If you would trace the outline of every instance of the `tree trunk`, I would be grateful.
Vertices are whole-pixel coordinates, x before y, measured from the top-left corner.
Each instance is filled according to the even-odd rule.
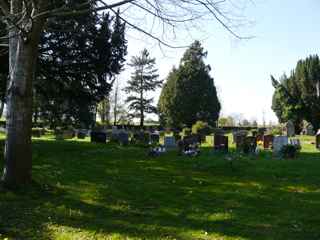
[[[141,103],[140,108],[140,128],[143,128],[144,126],[144,113],[143,98],[143,92],[141,89],[140,96],[140,105]]]
[[[9,34],[10,38],[9,45],[9,68],[10,72],[7,96],[7,137],[5,149],[5,159],[2,180],[5,185],[9,187],[27,184],[31,181],[32,157],[31,132],[32,122],[32,81],[34,77],[36,65],[38,45],[43,22],[39,20],[33,23],[32,29],[27,36],[23,36],[16,28],[12,27]],[[11,13],[20,12],[21,6],[12,4]]]
[[[5,102],[5,100],[3,99],[1,100],[0,109],[0,119],[3,115],[4,108]]]

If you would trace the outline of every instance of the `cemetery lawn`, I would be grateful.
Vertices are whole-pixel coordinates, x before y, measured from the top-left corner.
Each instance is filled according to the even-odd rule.
[[[111,145],[92,144],[86,141],[54,141],[50,139],[34,139],[33,171],[34,183],[28,188],[14,192],[0,190],[0,239],[50,239],[54,240],[103,239],[138,239],[233,240],[248,239],[252,240],[297,239],[305,240],[320,239],[320,153],[314,150],[309,138],[303,137],[304,147],[298,158],[291,160],[273,159],[271,152],[264,152],[258,157],[237,157],[231,165],[222,154],[212,153],[209,148],[204,148],[200,157],[193,158],[177,156],[173,151],[157,158],[149,158],[146,154],[146,149]],[[0,162],[2,170],[3,158]]]

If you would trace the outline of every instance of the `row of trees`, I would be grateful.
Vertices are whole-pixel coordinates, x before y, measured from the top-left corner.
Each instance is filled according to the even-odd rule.
[[[232,127],[236,126],[247,127],[258,127],[258,123],[257,120],[254,119],[250,121],[246,119],[242,118],[243,117],[239,114],[235,114],[234,116],[220,117],[218,121],[219,128],[220,127]]]
[[[128,82],[128,86],[124,88],[127,97],[125,101],[128,106],[129,113],[127,116],[128,119],[138,118],[140,121],[140,126],[143,128],[146,114],[159,114],[161,126],[180,127],[186,126],[191,127],[195,122],[200,121],[206,122],[215,127],[217,122],[221,108],[213,78],[210,75],[211,66],[204,64],[204,59],[207,55],[199,41],[195,41],[186,51],[181,59],[179,67],[175,68],[170,72],[162,89],[158,104],[158,106],[153,105],[154,99],[147,95],[163,85],[163,81],[159,77],[155,59],[150,56],[149,52],[145,49],[137,56],[133,57],[129,65],[134,69],[131,78]],[[117,97],[119,93],[116,88],[115,94],[115,98],[111,97],[102,101],[100,105],[101,112],[100,116],[102,121],[110,120],[108,116],[112,106],[116,108],[117,104]],[[114,108],[112,113],[117,114],[117,109]],[[114,114],[113,118],[116,122],[117,117]]]
[[[273,94],[272,108],[281,123],[287,122],[289,120],[294,122],[297,131],[301,131],[303,120],[309,121],[315,129],[320,129],[320,61],[318,55],[312,55],[298,62],[295,69],[291,71],[290,76],[284,75],[278,80],[271,76],[272,83],[275,89],[274,96]]]

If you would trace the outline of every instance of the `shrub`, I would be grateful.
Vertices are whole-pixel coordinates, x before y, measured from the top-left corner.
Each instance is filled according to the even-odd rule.
[[[196,134],[200,133],[201,130],[208,128],[208,124],[205,122],[201,121],[197,121],[192,127],[192,133]]]
[[[205,136],[210,134],[212,132],[212,128],[208,125],[208,123],[200,121],[197,121],[192,127],[192,133],[195,134],[199,135],[201,139],[201,141],[205,141]]]

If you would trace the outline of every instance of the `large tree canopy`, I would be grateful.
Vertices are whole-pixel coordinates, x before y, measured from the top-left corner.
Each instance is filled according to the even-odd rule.
[[[190,126],[199,120],[207,122],[211,125],[215,125],[218,119],[221,106],[217,94],[213,79],[210,75],[211,66],[204,64],[204,59],[207,55],[199,41],[195,41],[187,51],[185,52],[180,64],[179,68],[172,70],[162,91],[159,101],[160,120],[163,124],[171,126],[181,126],[185,125]]]
[[[320,63],[318,55],[311,55],[305,59],[298,61],[295,70],[291,72],[290,77],[282,76],[279,81],[275,80],[272,76],[272,82],[275,89],[273,97],[272,108],[276,114],[280,122],[285,122],[289,120],[294,121],[297,129],[298,130],[303,120],[305,120],[311,123],[315,129],[320,128]]]

